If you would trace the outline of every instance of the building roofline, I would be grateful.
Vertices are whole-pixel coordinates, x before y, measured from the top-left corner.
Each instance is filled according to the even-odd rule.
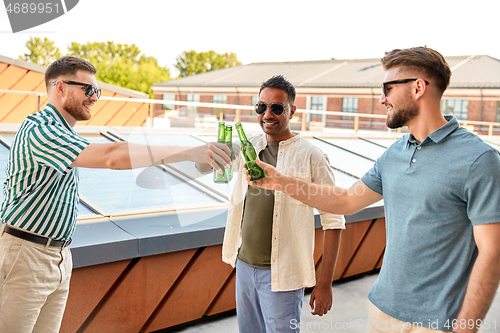
[[[47,67],[45,66],[40,65],[28,62],[20,59],[16,59],[0,55],[0,62],[7,63],[5,64],[13,65],[29,70],[44,73]]]
[[[12,65],[28,70],[38,72],[44,74],[48,66],[44,66],[28,62],[20,59],[16,59],[0,55],[0,61],[7,64]],[[107,83],[101,81],[97,81],[100,88],[116,93],[124,95],[135,98],[149,98],[149,95],[144,93]]]
[[[252,68],[264,67],[275,68],[277,72],[281,68],[287,68],[287,66],[297,66],[297,70],[301,70],[301,66],[313,65],[335,66],[338,64],[354,65],[357,63],[369,62],[371,65],[362,70],[372,69],[381,66],[380,58],[340,59],[332,59],[328,60],[288,61],[284,62],[258,62],[202,73],[192,76],[184,77],[156,83],[152,85],[153,91],[160,91],[166,88],[185,88],[190,87],[194,89],[198,87],[209,88],[246,88],[260,86],[259,82],[235,80],[226,81],[221,79],[226,75],[237,77],[239,72],[243,72],[247,73]],[[296,87],[311,88],[378,88],[381,83],[368,79],[364,82],[315,82],[303,81],[295,85]],[[499,82],[476,82],[472,81],[468,82],[461,81],[456,83],[452,81],[450,88],[468,88],[473,89],[482,88],[489,89],[491,88],[496,89],[500,86]],[[490,59],[496,62],[500,60],[488,55],[458,55],[456,56],[444,56],[447,60],[461,63],[473,59]]]

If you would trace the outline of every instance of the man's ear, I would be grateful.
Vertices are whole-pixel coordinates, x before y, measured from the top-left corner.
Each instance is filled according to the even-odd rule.
[[[421,79],[418,79],[416,82],[414,90],[415,95],[416,99],[417,99],[421,98],[424,93],[426,92],[427,86],[425,80]]]
[[[65,86],[61,80],[57,80],[55,86],[51,86],[52,91],[53,93],[58,95],[62,97],[65,94],[66,90],[65,92],[66,87]]]
[[[290,109],[290,115],[289,119],[292,119],[294,114],[296,111],[296,106],[294,105],[292,105]]]

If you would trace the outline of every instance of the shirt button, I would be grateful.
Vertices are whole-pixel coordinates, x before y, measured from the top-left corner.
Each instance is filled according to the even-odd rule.
[[[418,146],[417,149],[420,150],[421,148],[421,146]]]
[[[412,162],[415,163],[416,161],[416,159],[413,159]]]

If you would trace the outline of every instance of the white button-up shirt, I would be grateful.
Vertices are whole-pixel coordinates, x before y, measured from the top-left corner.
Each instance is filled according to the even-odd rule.
[[[313,208],[295,199],[281,191],[274,191],[275,200],[272,231],[271,272],[272,278],[271,285],[272,291],[286,291],[299,289],[303,287],[312,287],[316,284],[314,258],[314,239],[315,233],[314,212]],[[276,168],[282,173],[310,182],[326,185],[334,185],[334,176],[327,157],[321,150],[297,134],[293,138],[280,142],[278,151]],[[223,246],[223,261],[234,267],[241,240],[240,236],[244,201],[248,187],[246,176],[240,154],[234,162],[234,170],[239,172],[231,195]],[[319,211],[323,229],[345,229],[345,221],[343,216]],[[266,134],[262,134],[250,139],[255,148],[257,155],[267,146]],[[258,207],[248,207],[245,209],[258,209]]]

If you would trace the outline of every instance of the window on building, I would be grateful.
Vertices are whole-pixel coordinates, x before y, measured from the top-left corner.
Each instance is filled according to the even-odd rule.
[[[223,104],[227,104],[227,95],[225,94],[214,94],[213,97],[213,103]],[[213,108],[213,114],[214,114],[218,116],[222,113],[223,114],[225,114],[226,109],[224,108]]]
[[[449,99],[447,100],[442,100],[441,103],[441,110],[444,115],[453,115],[459,120],[467,120],[468,116],[468,100],[463,100]]]
[[[259,95],[255,94],[257,95],[252,95],[251,104],[253,106],[255,106],[259,101]],[[257,114],[254,109],[253,111],[252,109],[251,114],[253,115],[257,115]]]
[[[500,101],[497,101],[497,107],[496,118],[496,122],[500,123]]]
[[[356,97],[344,97],[342,103],[342,112],[351,113],[357,113],[358,109],[358,98]],[[342,117],[342,119],[349,120],[354,120],[354,118],[352,117]]]
[[[310,104],[309,109],[312,110],[318,110],[323,111],[326,109],[325,106],[325,97],[323,96],[311,96],[310,99]],[[311,113],[310,116],[310,121],[313,122],[324,122],[325,115],[323,114],[315,114]]]
[[[176,94],[174,93],[163,93],[163,100],[171,101],[175,101]],[[173,104],[163,104],[162,109],[165,110],[173,110],[175,109],[175,105]]]
[[[187,96],[187,101],[190,102],[200,102],[200,94],[192,93],[188,93]],[[197,113],[198,111],[198,107],[192,106],[188,106],[187,109],[187,113]]]

